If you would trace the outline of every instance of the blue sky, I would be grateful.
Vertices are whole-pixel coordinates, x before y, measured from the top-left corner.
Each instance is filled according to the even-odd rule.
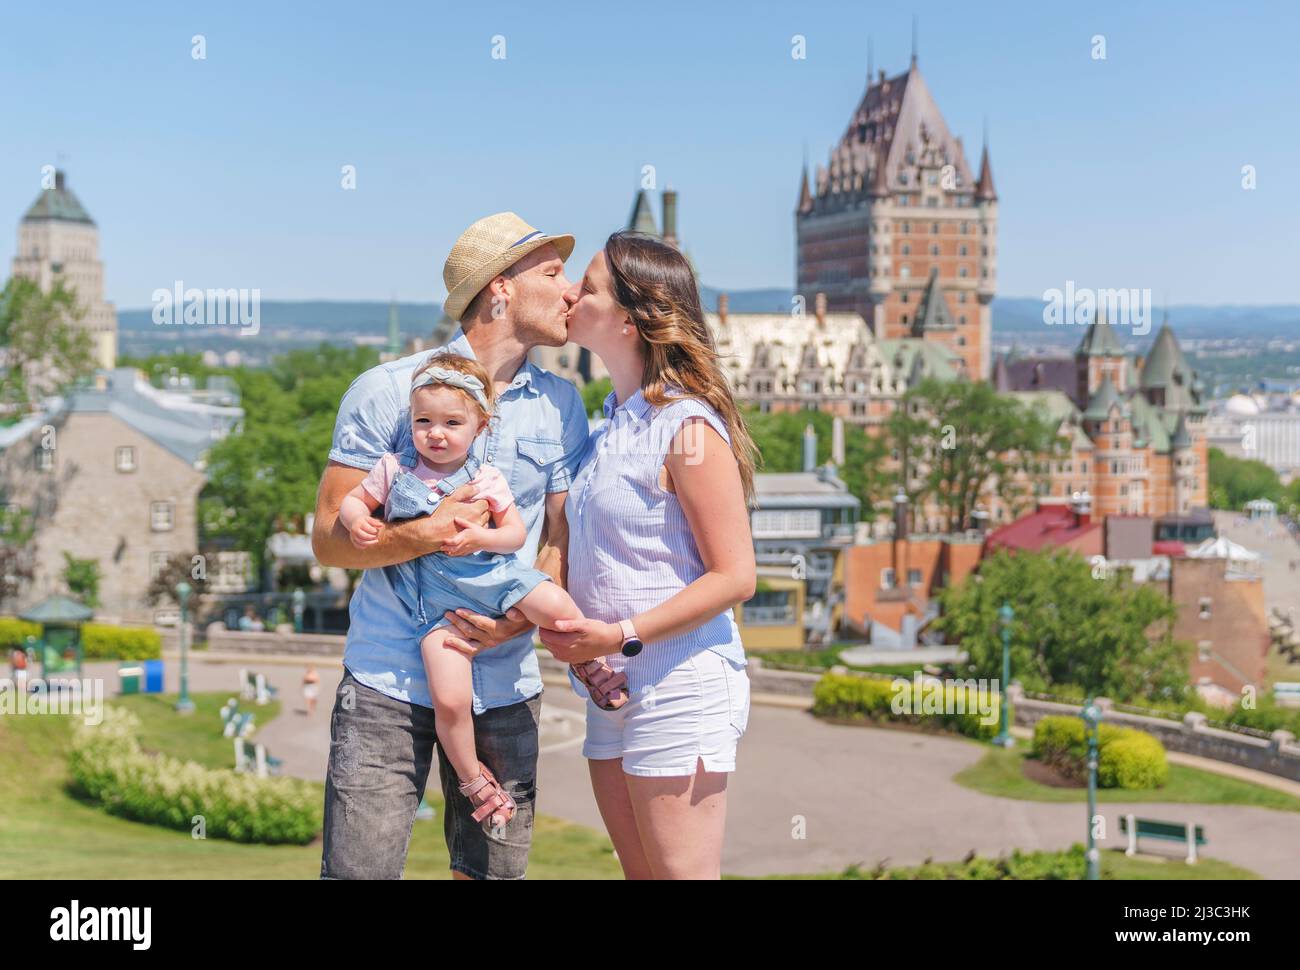
[[[1297,303],[1293,282],[1300,239],[1300,60],[1294,50],[1300,4],[1207,4],[877,3],[446,4],[439,3],[191,4],[23,4],[8,8],[0,44],[0,260],[7,274],[19,218],[38,193],[41,166],[64,158],[70,183],[101,227],[108,296],[122,308],[146,306],[157,286],[261,287],[264,299],[442,299],[441,262],[456,235],[479,215],[512,208],[543,229],[576,233],[575,273],[628,214],[643,164],[680,192],[680,233],[705,282],[732,289],[792,284],[793,208],[805,143],[815,165],[837,139],[864,88],[870,35],[877,67],[896,74],[908,64],[912,14],[919,17],[920,66],[948,122],[976,164],[986,114],[1001,209],[999,294],[1033,297],[1072,278],[1078,286],[1151,288],[1158,303]],[[340,169],[356,165],[357,190],[342,190]],[[1242,190],[1241,166],[1256,166],[1257,189]],[[807,59],[790,57],[794,34],[806,36]],[[190,56],[195,33],[206,37],[206,60]],[[1105,36],[1106,60],[1093,60],[1091,37]],[[506,59],[491,58],[493,35],[506,37]]]

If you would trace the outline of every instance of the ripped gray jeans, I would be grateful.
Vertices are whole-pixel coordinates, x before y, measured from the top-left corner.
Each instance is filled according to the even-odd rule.
[[[434,710],[394,699],[357,682],[346,668],[336,694],[330,725],[331,743],[325,793],[321,879],[398,879],[402,876],[414,820],[430,771],[436,739]],[[518,809],[498,839],[472,819],[469,799],[458,791],[456,773],[438,745],[439,767],[444,799],[443,826],[452,869],[478,879],[524,879],[533,827],[541,694],[520,702],[473,715],[478,756],[515,800]]]

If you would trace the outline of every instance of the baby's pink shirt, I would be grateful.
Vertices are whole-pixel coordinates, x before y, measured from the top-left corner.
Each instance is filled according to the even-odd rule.
[[[486,499],[493,513],[500,514],[507,510],[514,501],[505,478],[495,466],[482,464],[478,475],[470,482],[478,488],[472,500]],[[385,503],[393,482],[401,466],[396,456],[387,452],[372,468],[361,484],[366,492],[381,505]],[[411,471],[416,477],[430,486],[448,476],[452,472],[442,472],[432,468],[420,460]]]

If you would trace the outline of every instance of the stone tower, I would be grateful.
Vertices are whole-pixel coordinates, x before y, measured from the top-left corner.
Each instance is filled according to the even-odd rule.
[[[17,252],[13,261],[12,275],[34,280],[47,293],[60,281],[75,292],[79,306],[85,311],[79,325],[89,331],[94,342],[94,359],[97,367],[111,369],[115,367],[117,350],[117,322],[114,306],[104,300],[103,265],[99,258],[99,233],[96,225],[66,183],[65,172],[56,170],[52,187],[45,189],[28,210],[19,226]]]
[[[879,340],[916,336],[944,344],[958,355],[970,377],[987,378],[991,371],[991,302],[996,290],[996,253],[998,202],[986,143],[977,177],[971,172],[961,140],[951,133],[913,58],[909,71],[891,78],[883,72],[872,78],[839,143],[831,151],[827,166],[819,166],[811,183],[804,167],[796,210],[796,290],[810,303],[814,293],[825,292],[829,311],[860,312]],[[923,302],[932,322],[939,318],[948,324],[917,332],[917,308]],[[934,299],[943,300],[947,313],[936,314]]]

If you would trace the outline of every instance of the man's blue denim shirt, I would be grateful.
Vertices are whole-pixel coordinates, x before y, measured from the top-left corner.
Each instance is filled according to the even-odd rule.
[[[523,547],[515,554],[523,564],[533,565],[543,524],[546,493],[567,492],[588,444],[588,422],[580,393],[572,383],[525,361],[506,390],[499,395],[493,420],[472,445],[472,454],[481,462],[492,463],[505,475],[529,534]],[[359,682],[401,701],[433,707],[419,648],[419,627],[396,595],[383,568],[366,569],[351,598],[344,664]],[[448,345],[373,367],[353,381],[339,406],[330,460],[368,471],[385,452],[399,453],[411,440],[409,390],[413,371],[433,353],[449,352],[472,358],[476,355],[459,327]],[[509,705],[537,695],[543,689],[531,632],[482,653],[472,662],[473,712]]]

